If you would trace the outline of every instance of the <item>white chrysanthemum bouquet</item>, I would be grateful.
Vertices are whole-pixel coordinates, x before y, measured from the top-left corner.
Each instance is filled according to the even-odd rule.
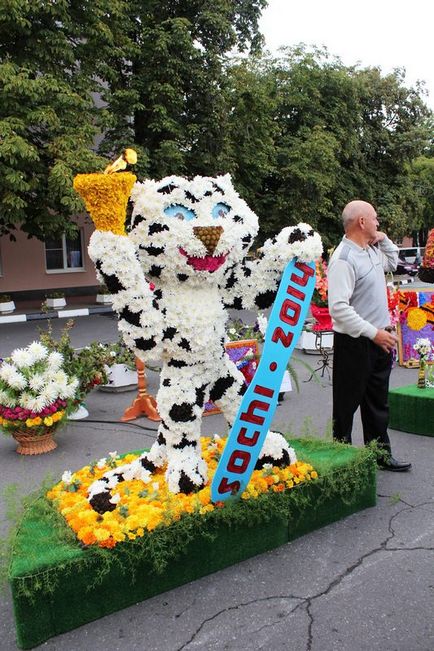
[[[434,352],[434,346],[429,338],[418,338],[413,346],[414,351],[418,354],[421,360],[425,362],[430,359],[431,353]]]
[[[3,360],[0,365],[0,428],[6,433],[11,433],[18,430],[27,432],[33,435],[42,435],[50,428],[57,427],[66,415],[79,386],[79,380],[74,376],[67,374],[64,369],[64,359],[61,354],[55,351],[50,352],[45,346],[38,342],[34,342],[25,348],[14,350],[11,356]]]

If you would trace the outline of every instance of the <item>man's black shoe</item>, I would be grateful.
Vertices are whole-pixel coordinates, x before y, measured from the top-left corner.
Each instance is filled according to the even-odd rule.
[[[386,470],[398,472],[402,472],[407,471],[411,469],[411,463],[397,460],[392,456],[382,459],[378,459],[377,462],[378,465],[381,469]]]

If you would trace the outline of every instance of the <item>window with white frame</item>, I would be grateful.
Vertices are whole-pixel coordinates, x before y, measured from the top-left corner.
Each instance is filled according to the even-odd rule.
[[[83,270],[83,248],[82,243],[83,239],[81,229],[71,235],[64,235],[54,238],[46,238],[45,242],[46,272],[78,271]]]

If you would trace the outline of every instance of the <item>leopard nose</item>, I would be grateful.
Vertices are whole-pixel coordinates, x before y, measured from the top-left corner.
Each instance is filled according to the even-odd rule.
[[[219,226],[199,227],[193,227],[194,236],[199,239],[205,246],[207,250],[208,254],[212,255],[216,248],[220,238],[223,232],[223,227]]]

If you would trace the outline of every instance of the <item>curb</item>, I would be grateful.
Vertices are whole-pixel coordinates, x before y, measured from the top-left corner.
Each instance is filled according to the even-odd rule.
[[[71,318],[81,316],[88,316],[96,314],[104,314],[113,313],[112,305],[104,305],[102,306],[94,306],[88,308],[66,309],[43,312],[33,312],[26,314],[13,314],[0,316],[0,324],[14,323],[57,318]]]

